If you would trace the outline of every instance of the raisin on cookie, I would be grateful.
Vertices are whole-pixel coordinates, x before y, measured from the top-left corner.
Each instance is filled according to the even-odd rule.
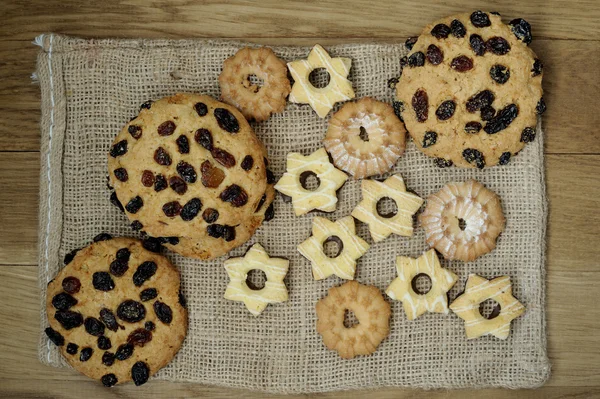
[[[46,310],[50,326],[45,331],[49,339],[58,346],[65,360],[77,370],[90,378],[101,381],[106,387],[130,381],[140,386],[173,358],[181,347],[187,332],[188,318],[180,288],[180,276],[178,270],[163,256],[146,250],[139,240],[128,238],[107,238],[93,243],[67,259],[68,263],[48,285],[46,304]]]
[[[121,204],[133,227],[161,240],[166,247],[185,256],[208,259],[220,256],[247,241],[264,220],[272,217],[274,192],[274,177],[267,167],[266,150],[241,113],[232,106],[219,102],[208,96],[189,94],[177,94],[152,103],[145,103],[138,116],[129,122],[116,137],[108,155],[109,179],[117,197],[113,201]]]
[[[427,26],[412,47],[396,87],[398,106],[407,129],[419,149],[428,156],[436,158],[436,164],[442,168],[452,165],[482,168],[486,166],[504,165],[528,143],[534,139],[537,116],[546,109],[542,94],[542,63],[528,46],[531,40],[530,24],[521,19],[516,19],[505,25],[498,15],[477,11],[470,14],[460,14],[444,18]]]

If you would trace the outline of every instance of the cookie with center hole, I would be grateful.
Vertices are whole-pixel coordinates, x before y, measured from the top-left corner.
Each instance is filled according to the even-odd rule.
[[[182,255],[203,259],[215,258],[246,242],[263,221],[272,218],[275,176],[267,169],[266,150],[244,117],[235,107],[215,100],[208,96],[192,94],[177,94],[154,102],[144,103],[138,116],[128,122],[116,137],[108,155],[108,168],[110,183],[114,188],[116,197],[110,199],[122,208],[135,229],[160,239],[166,247]]]
[[[486,166],[505,165],[535,137],[538,117],[546,108],[542,95],[542,63],[528,46],[532,38],[530,25],[524,19],[514,19],[508,24],[503,23],[499,15],[478,11],[446,17],[427,25],[410,50],[396,88],[398,107],[407,129],[419,150],[431,157],[436,158],[435,164],[440,167],[455,166],[482,168]]]
[[[179,350],[187,333],[188,317],[184,298],[181,292],[179,272],[167,258],[144,248],[141,241],[129,238],[112,238],[106,236],[66,258],[67,264],[48,285],[46,307],[49,326],[45,331],[50,341],[56,345],[67,362],[79,372],[108,386],[132,381],[137,385],[142,385],[153,375],[170,362]]]

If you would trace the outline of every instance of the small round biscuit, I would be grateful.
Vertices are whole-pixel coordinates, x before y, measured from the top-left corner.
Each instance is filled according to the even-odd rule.
[[[133,380],[136,385],[141,385],[172,359],[181,347],[187,332],[188,317],[184,299],[180,291],[180,278],[178,270],[165,257],[145,249],[139,240],[128,238],[112,238],[108,235],[99,235],[91,245],[65,257],[66,265],[48,285],[46,307],[49,325],[45,333],[59,348],[66,361],[77,370],[90,378],[101,381],[105,386],[111,386]]]
[[[396,87],[397,104],[408,131],[419,149],[428,156],[435,157],[437,166],[482,167],[507,164],[526,144],[534,139],[537,118],[546,108],[542,95],[542,63],[528,46],[531,39],[530,25],[522,19],[516,19],[505,25],[498,15],[476,11],[471,14],[465,13],[444,18],[427,26],[412,47]]]
[[[493,250],[496,246],[496,242],[505,225],[505,220],[499,196],[475,180],[470,180],[462,183],[448,183],[438,192],[428,197],[426,207],[423,213],[419,215],[419,221],[424,229],[428,245],[436,249],[447,259],[454,260],[471,261]]]
[[[190,94],[177,94],[160,100],[143,104],[139,115],[128,123],[117,136],[110,150],[108,158],[109,179],[116,196],[112,201],[121,205],[135,230],[141,230],[151,236],[161,238],[166,247],[182,255],[204,259],[210,259],[224,254],[247,241],[262,222],[273,216],[273,209],[270,205],[274,197],[274,175],[267,169],[266,150],[244,117],[233,107],[207,96]]]
[[[337,351],[342,358],[349,359],[359,355],[369,355],[376,351],[377,347],[389,335],[389,321],[391,314],[391,308],[377,287],[364,285],[353,280],[347,282],[340,286],[330,288],[327,296],[319,300],[316,305],[317,321],[317,332],[322,335],[323,341],[327,348]],[[352,311],[359,323],[348,328],[344,325],[345,311]]]
[[[327,133],[323,141],[324,147],[330,154],[336,167],[348,173],[357,179],[383,174],[391,169],[404,151],[405,147],[406,131],[402,123],[394,113],[392,106],[369,97],[364,97],[357,101],[345,103],[342,108],[333,115],[329,122]],[[360,136],[364,129],[365,137]]]
[[[241,49],[233,56],[224,61],[222,72],[219,77],[219,83],[221,90],[221,97],[224,101],[237,107],[247,119],[253,119],[258,122],[267,120],[272,113],[278,113],[283,111],[286,103],[286,99],[291,90],[286,63],[278,58],[270,48],[264,47],[254,49],[246,47]],[[263,84],[259,86],[250,81],[251,74],[262,80]]]

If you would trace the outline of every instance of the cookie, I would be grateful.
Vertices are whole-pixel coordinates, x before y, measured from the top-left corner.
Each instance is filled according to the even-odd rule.
[[[471,261],[493,250],[496,246],[497,239],[504,227],[505,221],[500,200],[496,194],[475,180],[471,180],[461,183],[448,183],[438,192],[428,197],[425,210],[418,218],[425,231],[426,240],[430,247],[437,249],[446,259],[453,260]]]
[[[243,302],[249,311],[255,316],[259,316],[269,303],[276,303],[283,302],[288,300],[288,293],[285,285],[283,281],[288,271],[289,263],[288,259],[270,257],[265,250],[260,244],[254,244],[243,257],[232,258],[225,261],[224,265],[230,280],[225,292],[224,297],[226,299]],[[252,270],[260,270],[265,274],[266,280],[263,288],[259,289],[253,289],[247,284],[248,274]]]
[[[323,341],[327,348],[337,351],[342,358],[349,359],[359,355],[369,355],[376,351],[377,347],[389,335],[389,321],[391,314],[390,307],[377,287],[360,284],[355,281],[349,281],[340,286],[330,288],[327,296],[319,300],[316,305],[317,321],[317,331],[322,337]],[[349,327],[344,326],[345,311],[352,311],[359,323]]]
[[[345,101],[354,98],[355,94],[351,83],[347,78],[351,67],[351,59],[347,58],[331,58],[321,45],[316,44],[310,52],[306,60],[298,60],[288,63],[288,68],[294,80],[291,93],[288,100],[293,103],[309,104],[315,111],[319,117],[324,118],[337,102]],[[322,88],[318,88],[312,85],[309,79],[310,73],[316,69],[324,68],[329,75],[329,82],[327,86]]]
[[[512,295],[512,288],[509,276],[503,276],[488,280],[472,273],[468,278],[464,293],[454,300],[450,306],[450,309],[465,321],[465,330],[468,339],[473,339],[485,335],[493,335],[500,339],[506,339],[509,334],[511,321],[523,314],[526,308]],[[488,299],[492,299],[498,304],[500,308],[499,312],[492,313],[488,318],[484,317],[480,311],[481,304]]]
[[[390,298],[401,301],[408,320],[413,320],[427,311],[430,312],[448,314],[448,302],[447,293],[457,281],[457,276],[452,272],[441,267],[439,260],[436,254],[435,250],[431,249],[416,259],[408,257],[398,256],[396,262],[398,277],[394,279],[385,292]],[[425,292],[421,292],[418,288],[417,283],[417,279],[424,275],[430,280],[430,288]]]
[[[361,185],[362,193],[362,199],[352,212],[352,216],[364,223],[368,224],[371,235],[375,242],[379,242],[383,240],[393,233],[398,235],[410,237],[413,232],[413,216],[421,206],[423,202],[421,198],[414,194],[407,192],[401,175],[397,174],[390,177],[383,182],[372,180],[363,180]],[[386,198],[392,200],[396,207],[396,212],[382,213],[378,208],[378,204]]]
[[[334,212],[338,200],[336,192],[348,179],[347,175],[334,167],[330,162],[326,151],[322,148],[307,156],[297,153],[287,153],[287,169],[285,173],[275,186],[275,189],[292,198],[292,203],[296,216],[305,214],[312,210],[317,209],[326,212]],[[316,179],[316,187],[311,187],[307,185],[310,176]]]
[[[298,251],[306,258],[311,261],[314,280],[319,280],[324,279],[334,274],[340,278],[350,280],[354,279],[356,267],[356,260],[366,253],[370,245],[358,236],[355,231],[355,222],[351,215],[333,222],[321,217],[314,217],[312,224],[312,235],[298,246]],[[330,256],[325,252],[324,245],[331,241],[337,243],[337,254],[334,256]]]
[[[264,220],[273,216],[272,208],[274,175],[267,169],[266,151],[243,116],[234,107],[217,101],[208,96],[189,94],[177,94],[152,103],[144,103],[138,116],[130,121],[119,133],[110,149],[108,160],[109,179],[117,197],[112,200],[122,206],[134,229],[142,231],[153,237],[161,237],[166,247],[182,255],[202,259],[210,259],[224,254],[247,241]]]
[[[271,49],[266,47],[254,48],[244,47],[233,56],[225,60],[219,79],[222,100],[238,108],[247,119],[252,119],[259,122],[267,120],[272,113],[279,113],[283,111],[286,104],[286,98],[290,94],[291,88],[287,75],[287,68],[286,63],[278,58]],[[263,81],[261,86],[250,81],[251,75]]]
[[[368,96],[355,102],[347,102],[331,117],[326,135],[323,141],[324,146],[331,156],[336,167],[348,173],[358,179],[370,176],[382,174],[390,170],[404,151],[405,147],[406,131],[402,122],[398,119],[391,105],[373,99]]]
[[[133,380],[136,385],[141,385],[172,359],[180,348],[187,333],[188,319],[184,298],[181,293],[179,271],[163,256],[146,250],[139,240],[128,238],[112,238],[106,236],[66,258],[67,264],[47,286],[46,310],[50,326],[46,330],[46,334],[59,348],[62,355],[72,367],[87,376],[109,386]]]
[[[529,142],[535,138],[536,117],[546,109],[542,96],[542,64],[533,51],[527,46],[531,40],[530,26],[525,20],[515,19],[506,26],[498,15],[476,11],[447,17],[428,25],[413,45],[396,87],[398,106],[408,131],[419,149],[428,156],[436,158],[436,164],[441,167],[449,166],[453,163],[458,166],[482,168],[486,166],[505,165]]]

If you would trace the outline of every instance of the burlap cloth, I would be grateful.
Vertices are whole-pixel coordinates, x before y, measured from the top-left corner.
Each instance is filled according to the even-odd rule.
[[[495,251],[471,263],[441,261],[443,265],[458,274],[459,280],[450,293],[452,299],[463,290],[469,272],[489,278],[501,275],[510,275],[515,296],[527,307],[526,313],[512,323],[512,333],[506,341],[488,337],[467,341],[462,320],[452,313],[445,315],[427,313],[413,322],[407,320],[400,302],[392,301],[391,333],[373,355],[346,361],[325,348],[316,329],[315,302],[341,281],[336,277],[314,282],[309,262],[300,255],[295,247],[310,235],[313,214],[295,218],[290,204],[277,197],[275,219],[260,228],[250,242],[229,254],[238,257],[254,242],[260,242],[271,255],[290,259],[290,269],[285,281],[289,291],[289,302],[269,306],[261,316],[253,317],[241,303],[223,299],[228,279],[223,266],[224,256],[209,263],[168,254],[181,271],[184,291],[189,303],[189,333],[178,356],[158,374],[158,378],[287,393],[316,392],[345,389],[405,386],[428,388],[490,387],[522,388],[542,385],[551,374],[546,353],[544,256],[547,208],[545,193],[542,134],[538,127],[538,136],[507,166],[479,170],[454,168],[439,169],[411,143],[393,171],[403,175],[407,185],[425,198],[448,182],[476,178],[501,196],[507,224]],[[114,136],[137,111],[142,102],[183,91],[219,96],[218,76],[224,60],[240,49],[241,43],[207,40],[86,40],[46,34],[35,41],[43,48],[38,57],[37,72],[42,91],[39,277],[44,304],[47,282],[59,271],[65,253],[87,244],[98,232],[134,236],[125,215],[108,202],[106,155]],[[288,104],[285,112],[253,127],[268,149],[270,163],[278,178],[284,173],[286,154],[292,150],[307,155],[320,147],[329,118],[321,119],[307,106]],[[352,58],[351,78],[358,97],[371,96],[390,103],[394,95],[387,85],[388,79],[399,74],[399,60],[406,52],[401,40],[396,45],[362,44],[329,46],[330,55]],[[421,227],[409,238],[394,236],[374,245],[366,225],[357,222],[358,234],[373,246],[358,262],[356,280],[385,289],[396,276],[395,259],[397,255],[417,256],[427,249]],[[349,180],[340,192],[337,211],[325,216],[333,220],[348,215],[360,199],[360,182]],[[57,349],[42,335],[38,352],[42,362],[54,366],[66,366]],[[288,61],[307,56],[308,47],[273,47],[278,56]],[[41,327],[48,325],[42,305]]]

